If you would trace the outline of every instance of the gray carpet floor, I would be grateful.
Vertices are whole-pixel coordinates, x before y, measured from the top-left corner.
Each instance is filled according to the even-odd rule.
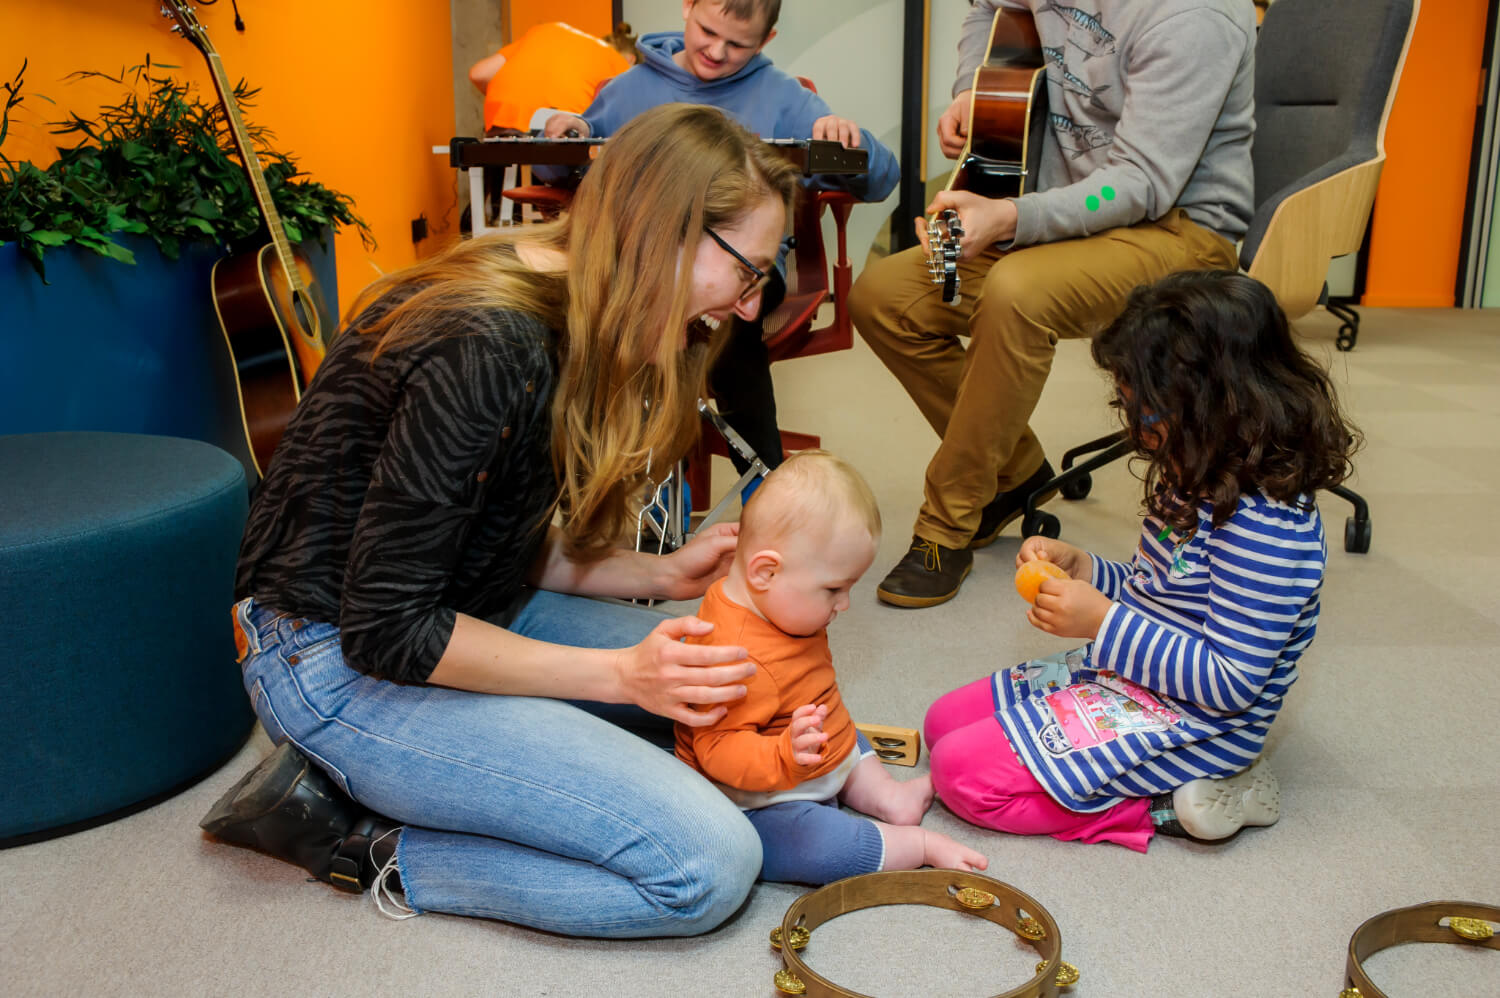
[[[1445,898],[1500,903],[1500,866],[1494,861],[1500,749],[1500,539],[1493,519],[1500,482],[1500,322],[1494,312],[1370,310],[1356,352],[1334,352],[1335,321],[1320,312],[1298,324],[1308,348],[1328,362],[1351,412],[1368,437],[1354,484],[1372,504],[1373,550],[1360,556],[1342,550],[1346,503],[1322,497],[1331,548],[1320,630],[1267,748],[1282,785],[1283,820],[1215,846],[1159,838],[1145,856],[1115,847],[1016,837],[970,828],[936,804],[924,822],[987,853],[991,874],[1036,897],[1061,924],[1065,957],[1083,972],[1076,996],[1338,995],[1349,936],[1365,918],[1389,908]],[[69,837],[0,852],[0,991],[7,995],[770,995],[778,962],[765,937],[803,888],[763,883],[735,918],[704,938],[631,942],[574,940],[487,921],[431,915],[399,923],[382,918],[367,899],[339,894],[275,860],[201,838],[197,817],[270,746],[259,730],[231,763],[188,792],[133,817]],[[938,608],[908,612],[877,604],[873,586],[906,547],[934,437],[903,393],[861,343],[853,351],[778,365],[783,426],[815,432],[864,471],[881,501],[887,529],[876,564],[830,633],[844,694],[858,720],[915,727],[935,696],[983,674],[1066,644],[1029,627],[1011,584],[1016,528],[980,554],[960,597]],[[847,916],[820,928],[805,959],[824,976],[870,996],[987,996],[1025,982],[1037,958],[1008,933],[973,918],[916,906],[892,906]],[[1500,996],[1500,953],[1447,946],[1403,946],[1372,957],[1367,968],[1392,996]],[[1034,424],[1052,453],[1111,429],[1104,385],[1080,343],[1064,343]],[[1054,502],[1065,540],[1126,558],[1138,529],[1139,486],[1123,463],[1095,474],[1093,494],[1079,503]]]

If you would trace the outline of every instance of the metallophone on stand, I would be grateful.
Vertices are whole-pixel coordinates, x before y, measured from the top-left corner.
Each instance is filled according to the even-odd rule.
[[[608,138],[548,138],[532,136],[505,136],[487,138],[453,137],[447,147],[435,147],[434,152],[446,152],[451,166],[466,172],[469,190],[472,234],[479,235],[496,228],[488,223],[483,168],[522,165],[582,166],[595,158]],[[766,143],[791,162],[805,175],[862,175],[868,171],[868,152],[864,149],[850,149],[833,140],[769,139]]]

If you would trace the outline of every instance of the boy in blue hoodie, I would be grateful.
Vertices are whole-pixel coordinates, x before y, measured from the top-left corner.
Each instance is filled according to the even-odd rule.
[[[547,121],[543,134],[559,138],[571,131],[585,137],[608,137],[641,112],[664,103],[685,102],[719,107],[763,138],[828,139],[868,151],[868,174],[857,176],[824,175],[811,178],[814,189],[844,190],[865,201],[883,201],[900,179],[895,155],[852,120],[836,116],[819,96],[760,53],[774,35],[781,0],[683,0],[684,30],[644,34],[639,42],[640,59],[636,66],[607,83],[583,115],[557,114]],[[780,464],[782,457],[769,364],[760,322],[738,324],[709,376],[720,411],[771,469]],[[784,247],[773,278],[763,289],[760,316],[766,316],[785,297]],[[735,466],[743,472],[745,464],[734,454]]]

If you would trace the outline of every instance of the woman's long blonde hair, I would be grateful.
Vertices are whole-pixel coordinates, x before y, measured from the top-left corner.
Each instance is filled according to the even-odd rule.
[[[403,291],[389,310],[359,324],[360,334],[378,336],[377,354],[426,339],[454,326],[450,312],[508,309],[530,312],[559,333],[557,384],[552,403],[552,448],[565,541],[570,555],[601,557],[624,535],[633,503],[646,489],[648,458],[653,479],[660,480],[695,441],[700,426],[695,401],[704,392],[709,350],[683,346],[694,258],[705,227],[730,227],[767,198],[780,199],[789,217],[797,186],[795,168],[717,108],[673,103],[644,112],[610,139],[578,188],[569,212],[558,221],[466,241],[435,257],[378,280],[359,297],[349,314],[356,316],[389,293]],[[512,250],[519,243],[566,254],[567,270],[548,274],[530,269]]]

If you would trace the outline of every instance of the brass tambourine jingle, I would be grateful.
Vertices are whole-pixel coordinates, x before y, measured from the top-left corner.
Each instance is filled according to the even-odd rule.
[[[795,951],[799,951],[805,948],[810,940],[810,930],[802,926],[794,926],[791,931],[789,940],[791,948]],[[779,951],[782,949],[783,941],[781,927],[777,926],[770,931],[770,944],[772,948]]]
[[[795,995],[801,995],[806,993],[806,985],[802,980],[788,970],[782,969],[777,972],[773,979],[774,986],[784,994]]]
[[[1029,940],[1039,940],[1046,937],[1046,929],[1040,921],[1032,917],[1026,917],[1018,921],[1016,927],[1017,934]]]
[[[1449,928],[1455,933],[1465,939],[1476,941],[1480,941],[1491,938],[1494,934],[1494,930],[1487,921],[1480,919],[1456,916],[1449,919]]]
[[[956,891],[955,900],[965,907],[976,910],[981,910],[991,907],[996,900],[994,895],[973,887],[966,887]]]

